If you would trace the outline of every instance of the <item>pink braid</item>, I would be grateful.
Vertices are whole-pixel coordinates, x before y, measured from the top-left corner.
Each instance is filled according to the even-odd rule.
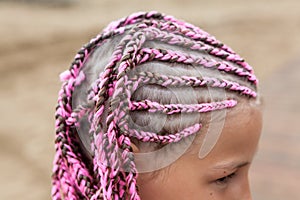
[[[219,88],[223,88],[230,91],[234,91],[239,92],[242,94],[248,95],[253,97],[257,96],[256,92],[249,88],[245,86],[243,86],[236,82],[231,81],[224,79],[215,78],[207,77],[193,77],[183,76],[177,77],[179,76],[173,76],[159,75],[158,73],[146,72],[140,72],[140,73],[131,78],[128,82],[131,84],[134,84],[135,89],[141,83],[145,84],[150,83],[154,84],[155,83],[161,85],[165,87],[170,86],[188,86],[197,87],[206,86]]]
[[[235,106],[237,102],[234,100],[227,100],[219,102],[206,103],[198,104],[190,104],[186,105],[182,104],[167,104],[163,105],[158,103],[159,102],[155,102],[148,100],[144,100],[146,101],[138,102],[131,102],[130,108],[132,111],[139,110],[147,110],[150,112],[161,112],[170,115],[172,114],[185,112],[187,113],[198,112],[203,113],[226,108],[230,108]]]

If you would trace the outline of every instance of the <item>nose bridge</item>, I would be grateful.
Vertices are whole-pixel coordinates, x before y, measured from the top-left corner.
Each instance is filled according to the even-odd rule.
[[[250,189],[248,189],[248,190],[245,194],[245,198],[242,199],[244,200],[252,200],[252,195]]]
[[[249,182],[249,178],[247,175],[245,182],[245,187],[244,196],[243,200],[252,200],[252,196]]]

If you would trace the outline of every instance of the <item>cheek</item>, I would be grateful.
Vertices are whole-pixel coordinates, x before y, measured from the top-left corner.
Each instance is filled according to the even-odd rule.
[[[141,174],[138,179],[138,183],[140,194],[142,200],[175,200],[179,199],[196,200],[208,200],[210,196],[210,189],[208,184],[204,183],[203,178],[199,174],[199,170],[190,165],[183,165],[183,163],[178,162],[167,169],[163,170],[152,177]]]

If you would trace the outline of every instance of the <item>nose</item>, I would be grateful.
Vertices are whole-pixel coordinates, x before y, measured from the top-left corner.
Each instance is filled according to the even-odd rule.
[[[247,177],[247,182],[244,193],[244,197],[243,200],[252,200],[252,196],[249,182],[249,180]]]
[[[250,190],[246,195],[245,193],[245,197],[244,200],[252,200],[252,196]]]

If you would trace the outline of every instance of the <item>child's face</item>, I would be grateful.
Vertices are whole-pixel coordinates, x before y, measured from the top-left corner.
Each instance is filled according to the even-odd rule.
[[[211,199],[216,200],[247,200],[251,199],[248,177],[248,172],[257,148],[262,126],[262,118],[261,113],[258,108],[247,106],[240,107],[229,111],[228,112],[222,133],[216,145],[210,153],[204,159],[199,159],[198,154],[201,145],[193,145],[192,150],[182,156],[170,166],[153,178],[150,173],[140,174],[138,180],[141,199],[146,200],[172,200],[176,199],[185,200],[207,200]]]

